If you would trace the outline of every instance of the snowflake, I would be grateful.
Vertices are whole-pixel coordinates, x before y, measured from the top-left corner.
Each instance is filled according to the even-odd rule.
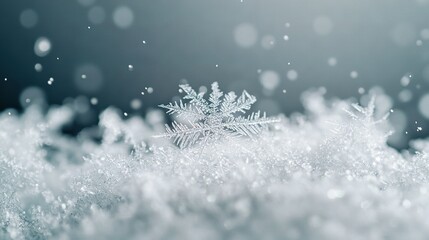
[[[188,124],[173,121],[172,126],[166,125],[166,133],[156,136],[157,137],[166,137],[172,139],[181,148],[185,148],[197,143],[201,143],[205,144],[210,141],[214,141],[226,137],[246,136],[252,138],[259,133],[270,124],[280,121],[275,118],[267,118],[265,113],[261,114],[260,112],[253,113],[246,117],[240,116],[236,116],[236,113],[244,113],[252,107],[250,106],[256,102],[256,98],[245,91],[238,98],[234,91],[225,94],[220,90],[217,81],[211,85],[212,92],[207,101],[204,97],[204,92],[197,93],[194,89],[187,84],[183,85],[179,85],[182,91],[186,93],[183,99],[190,100],[188,104],[181,101],[159,106],[166,109],[168,114],[176,114],[186,120]]]

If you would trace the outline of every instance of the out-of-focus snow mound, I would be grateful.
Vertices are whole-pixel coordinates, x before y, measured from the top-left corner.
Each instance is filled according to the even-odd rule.
[[[399,153],[386,144],[390,128],[387,121],[378,121],[385,113],[371,113],[371,107],[355,110],[349,101],[336,100],[326,101],[319,91],[304,94],[305,115],[296,114],[289,118],[282,117],[282,121],[260,136],[256,141],[248,139],[230,139],[206,146],[198,146],[181,150],[165,139],[150,138],[162,129],[159,113],[153,112],[144,119],[137,117],[123,119],[116,109],[107,109],[101,115],[98,129],[83,130],[76,138],[61,133],[61,127],[73,118],[74,110],[68,105],[52,108],[45,114],[36,106],[31,106],[21,115],[8,110],[0,115],[0,239],[241,239],[426,239],[429,234],[429,159],[425,152],[429,150],[429,141],[420,140],[413,143],[416,153]]]

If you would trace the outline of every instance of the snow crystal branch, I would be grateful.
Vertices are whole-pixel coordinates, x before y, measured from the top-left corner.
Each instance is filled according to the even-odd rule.
[[[348,110],[345,110],[352,118],[358,120],[358,119],[362,120],[363,123],[367,125],[376,125],[387,120],[390,114],[386,113],[381,119],[377,120],[375,120],[375,111],[376,107],[375,105],[376,97],[372,96],[366,108],[357,104],[356,103],[352,104],[352,107],[363,116],[362,117],[358,116],[354,113]]]

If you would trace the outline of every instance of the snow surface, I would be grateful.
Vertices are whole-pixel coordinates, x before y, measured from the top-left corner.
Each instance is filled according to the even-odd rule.
[[[180,149],[167,139],[155,139],[151,137],[162,132],[163,123],[154,111],[144,119],[135,116],[124,119],[118,110],[110,108],[101,113],[98,129],[85,129],[76,138],[61,133],[61,128],[74,117],[73,106],[51,107],[47,113],[36,105],[29,106],[22,115],[8,109],[0,115],[0,239],[218,239],[366,239],[426,239],[429,234],[429,157],[424,153],[429,151],[429,140],[419,140],[412,143],[414,150],[400,153],[386,144],[389,128],[387,121],[378,121],[384,113],[372,115],[371,108],[352,108],[351,101],[325,100],[320,90],[303,95],[306,114],[295,114],[290,117],[279,116],[282,120],[255,140],[244,138],[220,141],[209,145]]]

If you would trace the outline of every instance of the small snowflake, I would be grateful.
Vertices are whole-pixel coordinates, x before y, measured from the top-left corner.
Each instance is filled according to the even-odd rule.
[[[168,114],[176,114],[187,120],[188,124],[173,121],[172,126],[166,125],[166,133],[156,137],[165,137],[173,139],[176,144],[183,149],[197,143],[201,143],[205,144],[210,141],[214,141],[226,137],[230,137],[243,136],[252,137],[258,134],[268,125],[279,121],[278,119],[266,117],[265,113],[256,112],[246,117],[240,116],[236,116],[236,113],[245,113],[256,102],[256,98],[245,91],[238,98],[234,92],[230,92],[224,95],[220,90],[217,81],[211,85],[212,92],[207,100],[204,98],[205,92],[198,93],[191,87],[188,84],[180,85],[181,90],[187,94],[182,99],[190,100],[189,105],[181,101],[159,106],[166,109]]]

